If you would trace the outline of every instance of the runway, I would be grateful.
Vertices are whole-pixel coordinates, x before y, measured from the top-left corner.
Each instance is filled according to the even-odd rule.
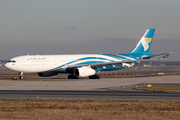
[[[147,84],[180,84],[180,75],[175,75],[177,76],[164,76],[152,77],[130,78],[112,78],[96,80],[83,79],[68,81],[4,81],[0,81],[0,98],[32,98],[36,99],[37,97],[40,99],[94,99],[174,99],[179,100],[180,98],[180,93],[172,92],[151,92],[137,91],[133,89],[136,86],[141,86]]]

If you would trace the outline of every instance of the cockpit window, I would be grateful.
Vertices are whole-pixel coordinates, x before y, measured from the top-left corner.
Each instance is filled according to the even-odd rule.
[[[11,62],[12,63],[16,63],[16,61],[14,60],[9,60],[8,63]]]

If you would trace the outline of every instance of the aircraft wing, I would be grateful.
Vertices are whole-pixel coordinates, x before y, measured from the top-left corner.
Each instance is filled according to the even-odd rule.
[[[170,54],[171,53],[161,53],[163,54],[158,54],[150,56],[144,57],[143,59],[137,60],[132,60],[122,61],[112,62],[98,63],[86,64],[76,65],[72,65],[67,68],[75,68],[85,66],[91,66],[92,68],[95,67],[111,66],[116,65],[122,65],[123,63],[126,64],[124,63],[130,64],[134,64],[134,62],[139,62],[137,63],[144,61],[146,61],[159,60],[167,58]],[[161,56],[162,57],[157,57],[157,56]]]

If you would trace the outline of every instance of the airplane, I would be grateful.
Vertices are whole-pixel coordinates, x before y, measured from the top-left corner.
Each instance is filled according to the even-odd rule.
[[[20,73],[20,79],[24,79],[23,74],[24,73],[36,73],[41,77],[47,77],[51,76],[58,75],[58,73],[68,73],[68,79],[77,79],[80,77],[89,77],[89,79],[100,79],[100,76],[96,74],[96,72],[101,71],[109,71],[122,69],[130,67],[135,65],[143,61],[158,60],[163,59],[168,57],[170,53],[154,54],[149,54],[149,52],[153,38],[155,32],[155,28],[149,28],[145,33],[136,46],[133,50],[126,54],[81,54],[75,55],[77,54],[70,55],[72,54],[62,55],[27,55],[15,57],[9,60],[4,66],[14,71],[16,71]],[[157,57],[160,56],[162,57]]]

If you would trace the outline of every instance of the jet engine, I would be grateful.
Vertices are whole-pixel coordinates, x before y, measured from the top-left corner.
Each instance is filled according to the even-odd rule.
[[[43,77],[48,77],[53,76],[59,74],[55,72],[44,72],[42,73],[38,73],[38,76]]]
[[[86,66],[87,67],[81,67],[74,69],[74,70],[73,74],[77,77],[85,77],[94,75],[96,72],[95,70],[90,67]]]
[[[146,56],[148,55],[144,55],[143,54],[142,59],[150,59],[152,57]]]

